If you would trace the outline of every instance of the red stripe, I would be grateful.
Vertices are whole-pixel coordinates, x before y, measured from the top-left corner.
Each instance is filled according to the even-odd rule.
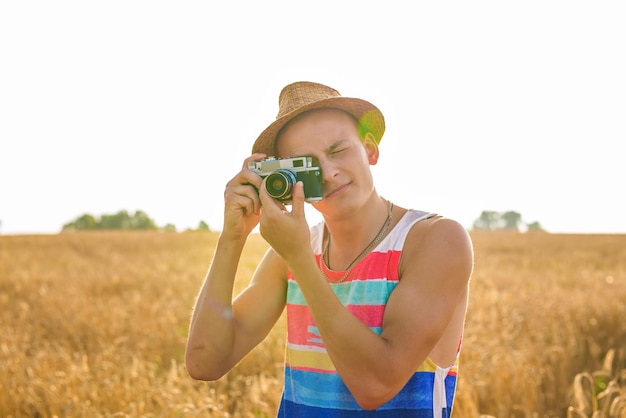
[[[361,280],[385,278],[389,281],[394,282],[400,281],[399,279],[397,267],[403,251],[390,250],[387,252],[375,252],[371,253],[358,263],[353,269],[348,278],[343,282],[348,282],[357,279]],[[346,271],[334,271],[325,269],[325,274],[334,280],[339,280]],[[296,280],[289,270],[288,275],[288,280]],[[319,263],[320,254],[316,254],[316,259]],[[369,276],[365,278],[362,275]]]
[[[364,324],[369,327],[382,327],[383,318],[385,307],[384,305],[348,305],[346,308],[356,317]]]
[[[359,279],[363,280],[370,278],[385,278],[389,281],[393,282],[399,280],[397,271],[398,261],[401,255],[401,251],[390,251],[383,253],[377,252],[371,253],[354,268],[350,275],[350,280]]]
[[[289,318],[288,325],[288,334],[290,343],[301,345],[308,345],[323,346],[320,344],[311,342],[321,337],[317,334],[311,331],[311,328],[316,326],[314,319],[309,308],[305,306],[288,304],[286,309]],[[382,327],[383,318],[385,307],[382,305],[348,305],[346,308],[357,318],[364,324],[369,327]]]
[[[288,339],[289,343],[301,345],[309,345],[323,347],[323,344],[313,342],[317,339],[322,338],[314,332],[309,332],[310,326],[315,326],[314,320],[308,306],[296,305],[287,304],[287,314],[289,318],[288,323]]]

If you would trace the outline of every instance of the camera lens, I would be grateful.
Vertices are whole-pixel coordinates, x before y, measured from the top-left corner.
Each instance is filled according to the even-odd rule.
[[[297,181],[294,173],[286,169],[278,169],[267,176],[266,185],[266,189],[269,195],[275,199],[284,200],[290,199],[293,187]]]

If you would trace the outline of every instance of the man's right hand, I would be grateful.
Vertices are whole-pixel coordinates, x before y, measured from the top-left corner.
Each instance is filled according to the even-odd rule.
[[[261,203],[258,192],[262,182],[262,178],[257,174],[248,168],[248,163],[252,161],[259,161],[267,156],[261,153],[256,153],[245,159],[241,171],[227,183],[224,193],[225,200],[223,234],[227,235],[235,239],[245,239],[256,226],[259,223],[261,210]]]

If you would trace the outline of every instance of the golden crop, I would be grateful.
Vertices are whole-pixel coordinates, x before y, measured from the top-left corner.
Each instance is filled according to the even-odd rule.
[[[0,417],[274,417],[281,391],[284,327],[282,320],[260,347],[248,356],[228,376],[211,383],[193,381],[187,374],[183,362],[188,323],[193,303],[211,259],[217,237],[216,233],[85,232],[42,236],[0,236]],[[609,392],[597,385],[613,383],[612,399],[623,396],[626,377],[626,235],[562,235],[537,233],[521,234],[472,232],[476,256],[454,417],[562,417],[584,412],[580,393],[593,393],[596,399]],[[268,245],[256,234],[248,240],[236,284],[243,287]],[[597,379],[611,353],[612,377]]]

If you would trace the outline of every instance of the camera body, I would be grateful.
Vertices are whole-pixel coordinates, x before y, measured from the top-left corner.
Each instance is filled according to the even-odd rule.
[[[322,176],[318,161],[315,157],[309,156],[303,156],[278,159],[274,157],[270,157],[260,161],[249,162],[248,168],[256,173],[263,178],[267,177],[266,184],[266,190],[270,196],[285,204],[291,202],[293,188],[298,181],[303,181],[305,200],[310,203],[322,200]]]

